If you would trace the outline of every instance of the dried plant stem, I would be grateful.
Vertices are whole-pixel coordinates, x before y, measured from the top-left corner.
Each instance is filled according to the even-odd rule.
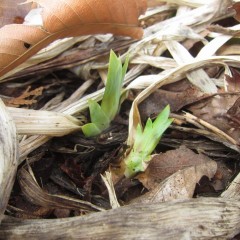
[[[94,213],[87,216],[61,219],[43,220],[22,220],[6,217],[0,227],[0,234],[3,239],[17,239],[22,238],[39,239],[43,239],[47,236],[48,239],[70,239],[160,239],[171,239],[175,240],[180,239],[200,239],[204,240],[215,239],[230,239],[240,232],[240,204],[239,200],[219,198],[201,198],[197,199],[192,199],[181,201],[173,201],[155,204],[132,205],[110,210],[104,212]]]
[[[0,224],[3,217],[4,212],[6,208],[15,178],[16,173],[18,165],[18,142],[16,130],[15,125],[6,108],[4,104],[0,98]]]

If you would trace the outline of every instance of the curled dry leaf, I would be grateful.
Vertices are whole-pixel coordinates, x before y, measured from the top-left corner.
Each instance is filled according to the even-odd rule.
[[[14,24],[6,25],[0,29],[0,76],[3,75],[52,42],[57,39],[66,37],[102,33],[112,33],[118,35],[123,35],[135,38],[140,38],[143,33],[142,29],[138,26],[138,17],[145,12],[147,5],[146,0],[97,0],[80,1],[70,0],[55,0],[51,1],[43,0],[36,0],[35,2],[39,4],[41,8],[39,8],[40,16],[42,19],[42,26],[34,26],[21,24],[19,25]],[[33,2],[29,0],[26,2]]]
[[[1,221],[10,195],[15,178],[15,176],[18,165],[17,137],[15,125],[13,121],[9,115],[2,101],[0,99],[0,223]]]

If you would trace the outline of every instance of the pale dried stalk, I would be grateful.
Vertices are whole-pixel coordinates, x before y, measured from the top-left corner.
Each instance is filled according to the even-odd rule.
[[[215,93],[217,92],[217,88],[215,84],[214,83],[203,69],[199,69],[186,73],[187,78],[190,82],[201,90],[206,93]],[[165,43],[168,49],[173,57],[179,65],[190,62],[194,59],[188,51],[181,44],[176,41],[167,41]]]
[[[214,133],[222,139],[229,142],[230,143],[236,146],[238,145],[236,140],[231,137],[227,134],[218,128],[203,120],[189,113],[185,113],[185,119],[189,122],[194,124],[195,122],[200,124],[209,130]]]
[[[80,121],[73,117],[62,113],[46,111],[37,110],[33,110],[9,107],[8,110],[15,123],[17,128],[18,134],[25,135],[40,135],[57,136],[61,136],[66,135],[74,131],[80,130],[82,125],[81,121]]]
[[[233,180],[230,185],[221,195],[221,197],[228,199],[237,198],[239,198],[240,200],[240,172]]]
[[[163,239],[161,240],[198,239],[206,240],[213,239],[217,239],[222,240],[231,239],[240,232],[240,204],[239,200],[219,198],[199,198],[180,201],[173,201],[154,204],[132,205],[84,216],[70,218],[46,220],[42,219],[30,219],[32,220],[17,219],[6,217],[0,227],[0,234],[3,239],[85,239],[127,239]]]
[[[109,196],[110,203],[112,208],[114,209],[120,207],[120,205],[117,199],[117,197],[115,191],[113,182],[111,172],[107,171],[106,170],[105,175],[102,175],[101,173],[101,177],[104,183],[107,188]]]
[[[3,217],[4,212],[6,208],[13,185],[15,178],[16,172],[18,165],[18,142],[15,125],[6,108],[4,104],[0,98],[0,224]]]

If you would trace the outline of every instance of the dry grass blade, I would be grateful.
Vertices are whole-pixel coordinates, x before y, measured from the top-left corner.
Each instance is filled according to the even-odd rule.
[[[206,72],[202,69],[198,69],[185,74],[187,77],[192,84],[196,86],[204,92],[207,93],[215,93],[217,92],[217,88],[213,81],[210,79]],[[168,41],[165,43],[168,49],[176,61],[179,65],[186,63],[191,62],[193,58],[189,52],[182,45],[176,41]]]
[[[105,210],[89,202],[84,201],[77,199],[69,198],[64,196],[48,194],[47,192],[40,188],[40,187],[32,176],[23,168],[21,168],[21,169],[18,173],[18,179],[23,193],[28,200],[32,203],[36,205],[43,206],[49,208],[54,208],[75,209],[80,210],[88,212],[99,211]]]
[[[1,222],[6,207],[9,199],[10,193],[11,193],[18,165],[18,142],[16,130],[15,125],[6,108],[4,104],[0,98],[0,222]]]
[[[221,139],[227,141],[232,144],[234,145],[238,145],[236,141],[231,137],[224,132],[217,128],[205,121],[201,119],[196,117],[193,115],[189,113],[186,113],[185,115],[185,119],[189,122],[193,124],[195,124],[196,123],[201,125],[213,132]]]
[[[112,179],[112,177],[111,172],[106,171],[105,173],[105,177],[104,175],[101,175],[102,180],[104,181],[105,185],[107,188],[109,196],[110,202],[111,205],[113,209],[116,208],[120,207],[120,204],[118,202],[115,191],[114,186]]]
[[[50,239],[100,239],[159,239],[160,235],[162,240],[195,239],[200,239],[204,240],[215,239],[230,239],[236,235],[240,230],[239,220],[240,218],[240,204],[239,200],[215,198],[201,198],[182,201],[174,201],[155,204],[131,205],[103,212],[90,214],[89,216],[51,220],[22,220],[10,218],[5,218],[0,228],[0,234],[4,239],[29,238],[41,239],[47,236]]]
[[[62,113],[46,111],[36,110],[32,110],[17,108],[13,108],[9,107],[8,110],[13,119],[15,123],[17,128],[18,134],[25,135],[40,135],[57,136],[61,136],[66,135],[74,131],[79,131],[82,125],[81,121],[71,116]]]

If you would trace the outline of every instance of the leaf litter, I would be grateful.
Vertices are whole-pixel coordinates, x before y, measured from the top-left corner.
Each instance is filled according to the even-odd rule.
[[[224,201],[239,197],[239,90],[239,50],[234,50],[238,46],[239,24],[234,18],[236,8],[238,20],[239,12],[237,6],[231,1],[171,1],[159,2],[148,0],[148,8],[145,14],[140,16],[139,22],[135,24],[144,28],[143,39],[133,41],[128,38],[111,35],[91,35],[60,40],[43,49],[20,66],[13,69],[1,77],[2,85],[0,93],[5,103],[14,104],[15,108],[6,107],[17,128],[19,141],[19,164],[25,162],[19,168],[16,181],[5,214],[22,219],[27,218],[50,218],[75,217],[119,207],[127,204],[134,209],[145,204],[164,202],[171,205],[174,200],[191,203],[200,197],[214,205],[218,200]],[[129,68],[123,83],[128,94],[117,117],[110,127],[97,137],[87,139],[79,130],[79,125],[89,122],[89,116],[87,111],[89,98],[99,102],[103,96],[103,88],[106,83],[106,71],[108,63],[108,55],[112,48],[123,60],[129,55]],[[157,146],[147,169],[132,179],[123,178],[122,160],[134,144],[138,124],[144,126],[148,117],[155,118],[168,103],[171,108],[171,116],[175,120]],[[202,232],[208,227],[204,221],[208,216],[196,208],[196,218],[203,219],[199,223],[203,227]],[[226,228],[224,234],[229,238],[240,232],[239,223],[234,229]],[[177,229],[175,237],[181,232],[179,222],[172,221],[172,227]],[[7,237],[9,232],[0,227],[0,233]],[[225,223],[235,221],[229,216],[225,216]],[[181,218],[181,222],[189,222],[188,216]],[[2,15],[7,23],[13,22]],[[211,216],[216,213],[209,211]],[[11,234],[16,234],[12,228]],[[195,211],[190,207],[188,211]]]

